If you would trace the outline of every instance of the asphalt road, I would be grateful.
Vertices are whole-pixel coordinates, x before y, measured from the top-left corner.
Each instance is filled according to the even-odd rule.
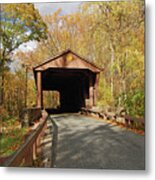
[[[61,114],[63,115],[51,116],[55,124],[53,151],[53,167],[60,168],[75,168],[98,169],[107,169],[144,170],[145,166],[144,136],[136,134],[123,128],[118,127],[104,121],[97,120],[97,119],[76,114]]]

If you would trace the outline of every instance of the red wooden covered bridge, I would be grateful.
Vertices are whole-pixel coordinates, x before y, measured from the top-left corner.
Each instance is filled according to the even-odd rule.
[[[59,167],[64,168],[68,167],[75,168],[93,168],[132,169],[145,169],[145,164],[144,137],[135,134],[131,134],[131,128],[135,128],[139,123],[139,127],[144,129],[144,120],[138,119],[125,115],[124,116],[116,114],[113,115],[102,112],[96,111],[90,108],[96,105],[97,88],[99,80],[99,75],[102,69],[98,68],[97,66],[81,57],[72,51],[68,50],[61,54],[33,68],[37,89],[37,108],[26,108],[21,119],[23,126],[28,125],[32,125],[35,120],[39,121],[38,126],[34,129],[31,132],[26,139],[24,144],[9,158],[4,162],[3,166],[30,166],[32,167],[35,163],[36,158],[40,158],[40,154],[45,155],[45,162],[44,167]],[[59,91],[60,97],[60,103],[61,107],[59,112],[75,112],[80,110],[83,115],[66,114],[66,116],[49,116],[45,111],[41,111],[41,108],[44,108],[43,101],[43,91]],[[102,118],[106,120],[114,120],[118,123],[120,122],[120,118],[124,118],[121,122],[121,128],[112,126],[107,122],[96,121],[96,118],[84,118],[87,114]],[[122,129],[122,123],[123,121],[126,127],[130,127],[130,131]],[[111,141],[116,146],[111,149]],[[111,152],[107,158],[106,152]],[[133,148],[133,144],[137,144],[136,148]],[[120,155],[121,151],[123,154],[123,159]],[[57,124],[57,120],[59,120],[60,124]],[[105,142],[103,137],[107,137]],[[80,152],[76,150],[80,148]],[[86,158],[90,160],[85,161]],[[37,165],[39,168],[40,164]],[[47,148],[45,148],[45,143]],[[89,158],[91,156],[94,158]]]
[[[70,50],[67,50],[59,55],[33,68],[37,89],[37,107],[42,108],[44,107],[43,102],[43,91],[58,91],[60,94],[60,109],[63,111],[77,111],[83,107],[90,108],[96,105],[97,88],[99,80],[99,76],[101,69],[94,64],[76,54],[76,53]]]

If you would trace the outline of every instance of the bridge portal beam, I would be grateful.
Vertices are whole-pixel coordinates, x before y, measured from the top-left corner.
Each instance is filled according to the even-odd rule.
[[[38,71],[37,74],[37,107],[42,108],[43,106],[43,97],[42,84],[42,75],[40,71]]]
[[[94,88],[94,92],[93,90],[94,94],[93,105],[96,106],[97,98],[98,89],[99,81],[99,74],[96,74]]]
[[[96,106],[96,98],[97,100],[96,95],[96,87],[93,87],[93,106]]]
[[[95,87],[91,86],[89,88],[89,104],[90,108],[92,108],[94,104],[94,88]]]

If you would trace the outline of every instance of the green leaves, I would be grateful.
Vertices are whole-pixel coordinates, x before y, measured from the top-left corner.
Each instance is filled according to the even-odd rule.
[[[39,41],[43,38],[44,38],[48,37],[46,36],[47,28],[45,24],[42,20],[37,10],[35,9],[33,4],[4,4],[0,6],[2,6],[1,17],[1,24],[0,28],[1,36],[2,49],[1,52],[1,58],[7,60],[10,53],[16,49],[23,43],[27,42],[31,40],[35,40]]]
[[[122,105],[125,107],[128,113],[129,114],[134,117],[144,117],[144,112],[145,114],[144,107],[144,90],[142,89],[138,89],[136,90],[135,88],[135,90],[128,92],[125,94],[121,94],[121,97],[120,95]]]

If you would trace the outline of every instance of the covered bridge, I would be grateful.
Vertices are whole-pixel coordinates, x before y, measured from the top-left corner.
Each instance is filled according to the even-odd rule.
[[[67,50],[59,55],[33,68],[35,80],[37,88],[37,107],[44,108],[43,101],[43,91],[58,91],[60,94],[60,107],[62,111],[78,111],[81,107],[85,107],[90,108],[96,105],[97,85],[98,87],[99,75],[101,69],[94,64],[86,60],[70,50]]]

